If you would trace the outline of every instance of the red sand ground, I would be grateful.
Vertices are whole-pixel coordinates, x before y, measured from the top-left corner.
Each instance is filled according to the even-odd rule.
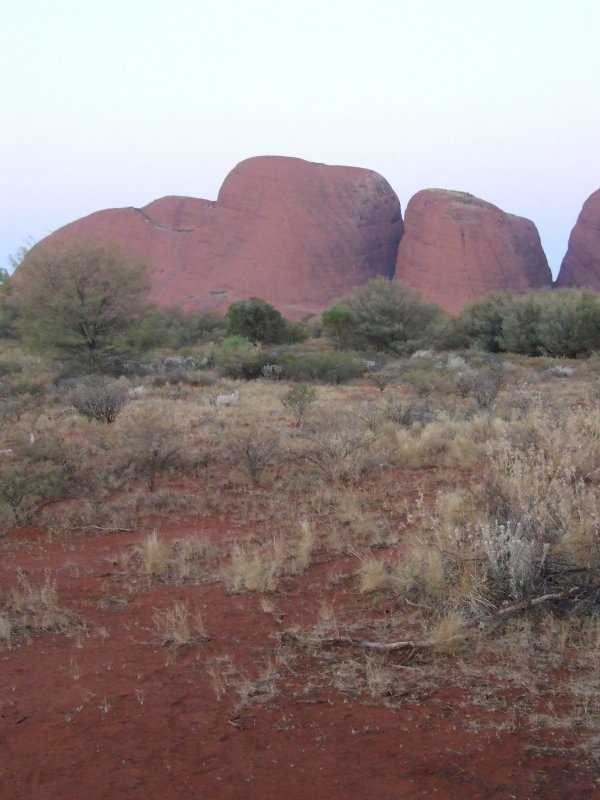
[[[373,700],[339,694],[324,682],[307,692],[307,683],[315,673],[309,656],[301,654],[286,666],[277,664],[279,693],[270,700],[235,708],[239,698],[231,687],[218,700],[205,668],[210,659],[228,656],[240,675],[256,676],[278,649],[277,634],[295,624],[313,625],[325,590],[340,610],[357,602],[357,591],[346,581],[327,591],[326,578],[339,563],[313,566],[304,576],[286,579],[272,599],[281,616],[265,613],[256,594],[228,595],[221,584],[145,587],[117,557],[133,550],[139,533],[81,534],[52,539],[38,531],[19,530],[0,541],[0,595],[15,585],[17,567],[33,584],[42,582],[46,573],[58,583],[60,603],[84,617],[87,626],[78,637],[42,635],[0,654],[0,796],[2,800],[165,799],[213,798],[220,800],[247,798],[301,800],[308,798],[397,800],[401,798],[538,799],[550,800],[596,797],[599,784],[592,766],[570,762],[565,737],[559,743],[552,731],[506,730],[489,724],[492,717],[502,722],[503,712],[470,705],[466,690],[453,684],[451,671],[440,657],[439,684],[395,698],[393,709]],[[174,651],[159,642],[152,615],[179,598],[201,608],[210,639]],[[217,540],[227,529],[227,520],[206,519],[201,526]],[[465,722],[480,719],[483,729],[472,733]],[[169,535],[181,536],[180,527]]]

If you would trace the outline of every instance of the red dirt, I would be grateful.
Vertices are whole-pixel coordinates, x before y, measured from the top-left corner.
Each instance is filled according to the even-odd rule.
[[[117,556],[131,551],[141,536],[137,533],[81,534],[52,539],[38,531],[15,531],[0,542],[0,597],[15,585],[15,570],[20,569],[33,584],[43,581],[45,574],[57,582],[61,604],[85,618],[86,628],[76,637],[41,635],[0,654],[0,796],[4,800],[154,799],[206,797],[221,800],[318,797],[390,800],[400,798],[541,798],[551,800],[595,797],[595,772],[583,763],[573,763],[564,749],[570,740],[525,726],[507,732],[489,722],[503,722],[504,712],[470,704],[468,691],[454,683],[451,659],[441,658],[437,684],[397,695],[391,708],[369,699],[338,693],[325,680],[306,688],[314,673],[311,654],[299,654],[288,666],[277,664],[279,692],[269,701],[235,709],[238,698],[231,687],[217,700],[205,667],[213,658],[230,657],[239,675],[254,677],[278,653],[277,634],[293,625],[314,625],[324,595],[345,615],[351,615],[359,597],[350,582],[326,583],[338,562],[313,567],[303,576],[286,579],[271,599],[283,616],[264,613],[255,594],[228,595],[219,582],[192,586],[145,586]],[[210,639],[172,651],[158,643],[153,612],[181,599],[201,609]],[[215,541],[227,533],[227,520],[205,519],[201,526]],[[181,524],[162,532],[167,537],[181,536]],[[484,725],[477,733],[467,728],[474,720]]]

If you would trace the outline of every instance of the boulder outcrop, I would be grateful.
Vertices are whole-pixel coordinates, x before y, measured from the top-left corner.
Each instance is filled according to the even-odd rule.
[[[495,206],[468,193],[428,188],[419,192],[410,200],[405,211],[405,233],[400,243],[396,264],[395,279],[405,281],[420,291],[424,299],[437,303],[452,313],[459,312],[465,305],[492,291],[507,291],[522,293],[532,288],[549,287],[553,279],[534,223],[527,219],[506,213]]]
[[[398,198],[384,178],[367,169],[311,163],[300,159],[268,156],[249,159],[238,164],[225,179],[216,201],[184,197],[164,197],[140,209],[128,208],[100,211],[63,227],[36,246],[40,247],[57,239],[92,239],[97,242],[117,245],[128,255],[149,265],[152,286],[150,299],[160,305],[177,305],[190,309],[212,308],[223,312],[233,301],[257,295],[278,307],[284,315],[293,318],[326,308],[335,297],[344,295],[376,276],[393,276],[398,245],[404,229]]]
[[[585,202],[570,235],[567,252],[562,262],[557,280],[557,286],[562,288],[585,287],[600,291],[600,189],[592,194]]]

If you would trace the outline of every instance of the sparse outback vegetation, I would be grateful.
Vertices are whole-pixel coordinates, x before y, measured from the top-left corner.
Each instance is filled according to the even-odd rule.
[[[140,363],[109,379],[84,378],[63,361],[27,353],[12,339],[0,357],[0,644],[16,695],[34,691],[39,680],[53,719],[97,712],[120,723],[132,714],[189,714],[194,726],[245,727],[256,703],[267,720],[274,712],[287,737],[301,715],[338,709],[337,696],[399,736],[398,719],[410,718],[409,735],[432,735],[451,718],[451,737],[468,743],[474,730],[503,745],[517,737],[520,758],[533,758],[525,748],[558,748],[582,766],[598,756],[600,687],[597,680],[600,602],[600,368],[597,357],[570,359],[503,353],[504,315],[515,299],[498,298],[469,313],[481,347],[450,352],[427,346],[431,339],[414,334],[381,352],[341,350],[343,313],[332,343],[322,338],[271,348],[236,335],[223,338],[222,324],[212,340],[190,333],[181,351],[150,350]],[[52,662],[53,692],[48,692],[45,669]],[[172,319],[175,330],[193,321]]]

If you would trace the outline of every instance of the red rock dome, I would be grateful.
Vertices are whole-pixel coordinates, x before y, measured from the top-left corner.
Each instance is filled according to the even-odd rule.
[[[579,287],[585,287],[600,291],[600,189],[592,194],[585,202],[570,235],[567,252],[562,262],[557,281],[557,285],[562,288]]]
[[[376,276],[392,277],[403,226],[399,200],[384,178],[367,169],[311,163],[295,158],[265,156],[249,159],[235,167],[224,182],[216,202],[186,197],[164,197],[140,209],[128,208],[100,211],[60,228],[36,247],[58,239],[92,239],[100,243],[115,244],[132,257],[148,264],[151,275],[151,300],[162,305],[175,304],[188,309],[207,308],[225,310],[229,303],[255,295],[272,303],[291,318],[326,308],[334,298],[349,292]]]
[[[495,291],[522,293],[529,289],[551,286],[551,274],[536,227],[530,220],[505,213],[494,205],[466,193],[435,189],[419,191],[409,202],[405,212],[405,232],[398,250],[395,278],[406,282],[420,291],[424,299],[437,303],[452,313],[460,311],[465,305],[486,294]]]

